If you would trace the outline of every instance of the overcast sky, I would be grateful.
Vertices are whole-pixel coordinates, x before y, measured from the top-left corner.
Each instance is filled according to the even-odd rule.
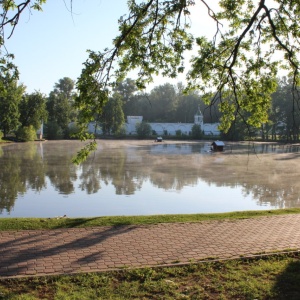
[[[88,49],[100,51],[107,47],[111,47],[113,38],[118,34],[118,21],[119,17],[127,13],[127,0],[73,0],[73,14],[71,14],[69,7],[69,0],[55,0],[49,1],[43,6],[43,12],[31,11],[25,11],[12,37],[6,41],[6,47],[9,53],[15,53],[15,63],[18,67],[20,72],[20,82],[24,84],[27,88],[26,92],[31,93],[36,90],[48,95],[57,81],[64,77],[69,77],[75,80],[79,77],[84,63],[88,56],[86,50]],[[207,11],[202,7],[193,7],[193,17],[192,15],[193,30],[201,35],[204,34],[213,34],[214,30],[213,23],[207,18]],[[160,78],[153,85],[161,84],[169,80]],[[183,81],[183,77],[176,79],[176,81]],[[6,37],[10,33],[6,28]]]

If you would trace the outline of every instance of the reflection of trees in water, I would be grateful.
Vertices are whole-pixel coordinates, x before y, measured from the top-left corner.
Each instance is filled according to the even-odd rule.
[[[100,170],[93,165],[95,164],[90,164],[84,163],[81,168],[82,174],[81,172],[80,178],[80,182],[79,187],[82,191],[86,190],[87,194],[97,193],[100,188],[101,190],[100,179],[99,181],[100,175]]]
[[[40,152],[38,150],[39,145],[29,143],[24,152],[22,152],[22,156],[20,162],[20,174],[22,181],[26,182],[26,188],[30,188],[36,191],[40,191],[46,187],[45,176],[46,169],[47,167],[44,163],[41,156]]]
[[[124,194],[128,195],[132,194],[141,187],[141,185],[144,179],[139,173],[135,164],[129,162],[125,148],[120,148],[112,150],[110,149],[105,149],[98,151],[95,156],[89,158],[82,166],[82,172],[80,177],[81,181],[81,190],[86,189],[88,193],[96,193],[101,188],[100,181],[102,181],[107,185],[110,181],[116,190],[116,194]]]
[[[270,203],[273,206],[279,208],[285,208],[300,207],[300,197],[299,186],[296,188],[292,186],[288,187],[277,186],[270,187],[264,184],[250,187],[246,191],[251,191],[254,199],[257,199],[260,205],[265,205]]]
[[[276,207],[300,207],[300,191],[299,172],[295,164],[299,157],[298,153],[291,152],[291,147],[280,147],[272,145],[264,145],[253,149],[247,146],[238,148],[232,147],[224,153],[214,154],[207,153],[204,150],[207,145],[191,144],[171,144],[145,144],[141,146],[121,146],[117,143],[113,146],[108,142],[100,142],[100,147],[90,158],[79,167],[72,164],[71,159],[76,151],[83,145],[75,142],[48,142],[43,144],[31,143],[1,147],[0,166],[0,211],[4,209],[10,211],[18,195],[25,193],[27,188],[37,191],[46,188],[46,175],[58,193],[69,194],[76,190],[75,184],[79,178],[79,188],[89,194],[96,193],[101,189],[101,184],[112,184],[115,188],[115,194],[131,195],[141,188],[145,181],[149,181],[153,186],[167,190],[171,189],[180,190],[184,187],[197,185],[200,179],[211,185],[233,187],[241,187],[245,196],[250,194],[261,206],[268,203]],[[261,154],[267,151],[272,154]]]
[[[171,150],[175,148],[178,150],[179,145],[171,145],[174,147],[169,147],[172,154],[170,157],[170,152],[161,153],[153,152],[156,154],[152,156],[150,146],[136,148],[135,150],[126,148],[120,148],[116,149],[104,148],[97,152],[96,155],[86,161],[83,165],[80,177],[81,181],[80,189],[87,189],[88,193],[92,191],[97,192],[95,187],[100,189],[99,181],[103,181],[106,184],[111,183],[115,188],[116,194],[122,194],[129,195],[133,194],[142,187],[143,182],[149,180],[154,186],[168,190],[171,189],[181,190],[185,185],[196,185],[199,175],[199,169],[195,160],[188,159],[191,166],[187,167],[187,163],[186,156],[182,155],[176,155]],[[190,146],[187,154],[192,154]],[[165,151],[168,144],[163,146]],[[199,152],[198,154],[196,160],[199,160]],[[184,144],[182,148],[187,148]]]
[[[300,206],[299,200],[298,171],[295,167],[295,159],[299,154],[291,152],[292,147],[283,146],[279,147],[271,144],[264,144],[253,147],[253,144],[246,144],[241,147],[234,146],[227,152],[220,154],[209,154],[199,155],[207,145],[165,144],[146,145],[139,147],[124,147],[107,145],[101,142],[103,146],[82,165],[80,177],[81,181],[80,188],[88,193],[96,193],[101,187],[101,181],[105,184],[111,183],[115,188],[115,193],[128,195],[133,194],[142,187],[143,182],[148,180],[155,186],[166,190],[173,189],[180,190],[185,186],[192,186],[197,184],[199,179],[217,186],[242,187],[245,195],[250,194],[262,205],[268,203],[277,207],[291,207]],[[69,163],[57,177],[66,177],[62,182],[68,182],[67,178],[71,175],[70,182],[76,179],[76,171]],[[271,153],[281,153],[275,160],[273,155],[259,155],[266,152]],[[73,147],[67,158],[72,156],[74,152]],[[56,181],[51,177],[52,184]]]
[[[68,142],[54,142],[52,143],[46,143],[44,149],[44,161],[48,166],[47,171],[45,175],[50,179],[51,183],[59,193],[67,195],[74,192],[74,183],[78,177],[76,172],[78,167],[71,162],[72,157],[73,157],[76,150],[79,146],[77,142],[75,146]]]
[[[0,168],[1,169],[0,176],[0,209],[1,213],[4,209],[9,212],[14,205],[15,200],[18,194],[22,194],[26,192],[26,187],[25,183],[21,179],[21,173],[19,165],[20,165],[20,159],[13,160],[9,159],[11,154],[5,152],[2,157],[1,163]]]
[[[211,161],[209,166],[208,161],[204,165],[207,171],[201,178],[203,180],[207,182],[216,184],[218,186],[241,187],[244,194],[246,196],[251,194],[252,198],[257,200],[260,205],[270,204],[274,207],[282,208],[295,207],[300,207],[300,183],[298,179],[300,174],[300,170],[294,164],[298,161],[294,160],[299,157],[297,153],[290,153],[290,148],[284,152],[280,150],[281,154],[277,156],[270,154],[249,153],[246,155],[237,154],[233,153],[228,155],[224,154],[219,155],[224,157],[223,163],[216,163],[217,158]],[[211,157],[219,157],[214,155]]]
[[[196,185],[201,174],[203,169],[199,168],[198,163],[192,163],[196,161],[194,156],[189,156],[187,162],[187,157],[181,156],[177,156],[171,157],[165,157],[160,159],[153,162],[151,170],[149,177],[152,184],[160,188],[167,190],[171,189],[180,190],[185,186],[190,185]]]
[[[25,193],[28,188],[30,188],[39,191],[46,187],[45,178],[45,166],[42,161],[41,157],[38,153],[36,144],[26,144],[26,146],[22,145],[8,145],[2,148],[2,154],[0,160],[0,211],[1,213],[4,209],[9,212],[14,205],[17,196]],[[19,155],[16,155],[15,151],[19,153]],[[15,148],[15,150],[11,148]]]

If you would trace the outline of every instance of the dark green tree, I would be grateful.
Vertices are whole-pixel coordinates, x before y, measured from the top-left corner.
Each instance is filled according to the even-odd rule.
[[[151,115],[145,117],[148,121],[165,122],[176,122],[176,117],[175,117],[178,98],[176,93],[175,88],[172,84],[166,83],[167,84],[157,86],[152,89],[149,96],[150,103],[147,104],[150,106]]]
[[[5,138],[11,131],[17,130],[20,124],[19,120],[20,116],[19,107],[25,88],[23,85],[18,85],[17,78],[9,72],[1,72],[1,65],[0,68],[0,129],[3,133]],[[2,70],[6,67],[3,66]]]
[[[203,135],[201,127],[199,124],[195,124],[192,126],[192,130],[191,134],[193,139],[201,139]]]
[[[48,114],[46,108],[46,97],[39,92],[35,92],[31,94],[24,94],[19,105],[19,111],[20,115],[19,119],[20,125],[16,132],[16,136],[18,140],[27,141],[32,141],[38,138],[36,132],[41,126],[42,122],[47,121]]]
[[[136,131],[139,138],[145,138],[150,136],[152,131],[151,125],[149,123],[145,122],[140,122],[142,123],[137,123],[136,126]]]
[[[100,117],[100,122],[102,129],[104,135],[108,135],[117,133],[124,124],[125,120],[124,118],[124,114],[122,108],[122,100],[121,100],[119,95],[115,94],[113,98],[110,98],[103,108],[103,111]]]
[[[199,106],[204,107],[204,104],[202,100],[201,99],[199,94],[195,92],[191,92],[187,94],[183,94],[183,93],[179,91],[178,94],[178,104],[176,110],[176,121],[178,122],[189,123],[193,123],[194,121],[194,116],[197,111]],[[200,110],[203,112],[203,109]]]
[[[74,107],[74,100],[76,95],[75,90],[75,83],[71,78],[65,77],[61,79],[54,85],[54,90],[50,92],[47,103],[48,119],[49,122],[48,127],[48,139],[51,130],[57,130],[56,135],[53,131],[53,136],[57,135],[60,131],[65,139],[69,137],[69,123],[76,120],[76,111]]]
[[[276,92],[272,96],[272,112],[270,118],[272,122],[273,127],[272,133],[275,137],[277,132],[280,136],[280,138],[286,141],[295,141],[299,140],[300,130],[300,116],[298,108],[297,110],[298,105],[296,100],[293,94],[293,80],[290,78],[284,77],[278,80],[278,86]]]
[[[255,138],[260,130],[258,128],[251,126],[244,122],[244,120],[239,116],[238,116],[235,121],[231,125],[231,126],[227,132],[221,132],[221,138],[225,140],[241,141]]]
[[[123,105],[123,112],[125,117],[131,115],[139,115],[140,113],[140,107],[142,95],[138,93],[138,89],[134,80],[130,78],[126,78],[125,80],[117,84],[116,88],[114,89],[114,93],[119,95]]]
[[[124,115],[125,117],[130,116],[136,116],[141,115],[142,109],[143,109],[142,105],[146,104],[145,102],[146,98],[145,95],[139,93],[139,94],[134,95],[125,103],[123,103],[123,109]],[[148,103],[149,105],[149,100]]]
[[[115,88],[114,92],[119,94],[123,102],[125,103],[131,99],[138,90],[138,89],[134,80],[130,78],[126,78],[125,80],[117,84],[116,88]]]
[[[19,105],[20,117],[19,121],[20,121],[22,127],[31,125],[36,129],[40,128],[42,120],[43,121],[47,122],[48,111],[47,113],[46,104],[46,98],[42,93],[38,92],[35,92],[31,94],[26,94],[23,96],[21,101]]]

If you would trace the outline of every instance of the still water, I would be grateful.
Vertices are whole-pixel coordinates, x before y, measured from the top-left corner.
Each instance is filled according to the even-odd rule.
[[[0,217],[53,217],[66,215],[70,217],[81,217],[131,215],[176,214],[220,212],[248,210],[255,210],[300,207],[300,154],[298,145],[277,145],[271,144],[227,143],[223,153],[209,153],[210,142],[171,142],[156,143],[152,141],[105,141],[99,140],[97,151],[90,156],[87,161],[78,166],[71,164],[71,158],[84,144],[78,141],[51,141],[32,143],[4,144],[0,146]]]

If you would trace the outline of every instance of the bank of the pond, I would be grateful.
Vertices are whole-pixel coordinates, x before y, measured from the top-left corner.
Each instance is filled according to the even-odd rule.
[[[260,211],[242,211],[225,213],[205,214],[162,215],[144,216],[122,216],[104,217],[82,218],[68,218],[67,216],[63,216],[52,218],[0,218],[0,230],[32,230],[47,229],[70,228],[78,228],[102,226],[134,225],[147,224],[167,223],[184,222],[197,222],[213,220],[236,219],[254,218],[255,217],[280,215],[285,214],[296,214],[300,213],[300,208],[293,208],[289,209],[268,210]]]

